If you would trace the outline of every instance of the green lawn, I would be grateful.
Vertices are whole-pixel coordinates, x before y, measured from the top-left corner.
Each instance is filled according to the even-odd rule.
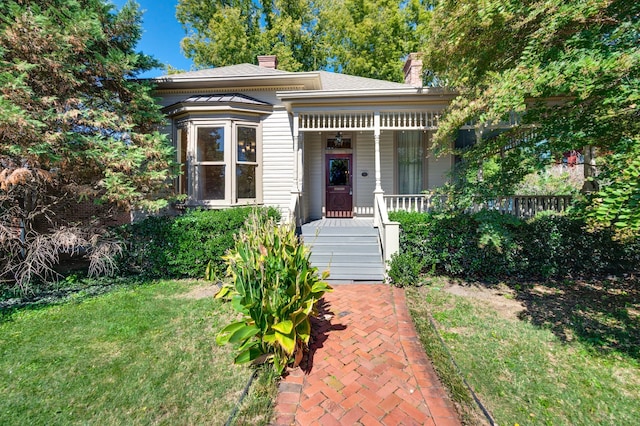
[[[229,306],[213,299],[200,283],[177,281],[162,281],[141,285],[124,286],[99,296],[73,299],[61,304],[19,309],[2,315],[0,325],[0,425],[71,424],[121,425],[126,424],[225,424],[252,372],[248,367],[232,365],[233,353],[231,347],[218,347],[215,343],[215,333],[230,321],[234,314]],[[267,424],[270,414],[270,406],[275,390],[273,375],[263,374],[258,380],[236,420],[236,424]]]
[[[408,289],[407,296],[411,312],[422,341],[442,379],[465,409],[467,424],[474,424],[473,402],[448,359],[428,319],[428,313],[432,316],[439,331],[467,379],[499,425],[640,425],[640,361],[637,354],[640,341],[639,301],[635,284],[625,289],[585,284],[560,283],[554,286],[516,287],[516,291],[494,292],[494,300],[451,294],[444,279],[435,279],[426,287]],[[500,296],[507,302],[521,302],[523,310],[516,314],[505,312],[500,307]]]

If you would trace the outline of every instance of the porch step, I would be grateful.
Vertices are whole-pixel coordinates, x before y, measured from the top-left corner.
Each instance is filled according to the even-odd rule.
[[[337,226],[331,226],[318,222],[302,225],[302,237],[304,242],[311,250],[310,258],[312,265],[317,267],[321,271],[330,271],[329,281],[338,283],[361,282],[380,282],[384,281],[385,266],[383,262],[377,230],[371,226],[348,226],[348,220],[344,220]]]

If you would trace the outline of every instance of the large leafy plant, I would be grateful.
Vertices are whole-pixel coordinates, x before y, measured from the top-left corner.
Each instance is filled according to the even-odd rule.
[[[310,252],[299,240],[292,226],[279,225],[272,219],[255,212],[249,216],[244,230],[236,237],[235,246],[224,258],[228,265],[228,273],[233,280],[223,287],[216,297],[230,299],[235,310],[242,314],[242,319],[230,324],[220,331],[216,339],[219,345],[229,343],[236,344],[238,352],[235,363],[260,362],[271,362],[280,375],[288,364],[298,365],[311,335],[310,317],[317,315],[316,302],[328,291],[333,290],[324,280],[329,274],[319,275],[317,268],[311,266],[309,259]]]

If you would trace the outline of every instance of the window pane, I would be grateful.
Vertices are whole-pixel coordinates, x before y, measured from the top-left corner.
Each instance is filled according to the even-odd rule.
[[[205,128],[201,127],[198,128],[197,149],[197,161],[203,162],[204,161],[224,161],[224,127],[217,127]]]
[[[238,127],[237,130],[238,134],[237,139],[237,145],[238,153],[237,155],[238,161],[245,162],[255,162],[257,157],[256,156],[256,128],[248,127]]]
[[[237,165],[236,173],[237,177],[237,199],[252,198],[256,198],[256,181],[255,177],[256,167],[255,165]]]
[[[179,194],[187,194],[188,183],[187,160],[187,134],[186,130],[182,129],[179,131],[180,135],[179,142],[180,146],[179,153],[180,170],[179,183]]]
[[[349,184],[349,172],[350,168],[348,159],[331,159],[329,167],[329,186],[344,186]]]
[[[421,132],[406,131],[399,134],[398,141],[398,192],[401,194],[417,194],[422,191],[423,177],[423,164],[424,152]]]
[[[218,165],[214,165],[198,166],[198,175],[199,199],[206,200],[225,200],[225,165],[216,166]]]

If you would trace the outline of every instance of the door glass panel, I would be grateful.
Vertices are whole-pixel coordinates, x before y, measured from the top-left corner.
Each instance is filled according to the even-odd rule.
[[[343,186],[348,185],[349,179],[349,159],[330,159],[329,170],[329,186]]]
[[[224,127],[198,127],[197,150],[197,161],[203,162],[210,161],[224,161]]]
[[[198,175],[199,199],[206,200],[225,200],[225,165],[204,165],[198,167]]]
[[[256,165],[237,165],[236,173],[237,177],[237,198],[241,199],[248,198],[256,198],[256,181],[255,177]]]
[[[256,162],[256,128],[248,127],[238,127],[237,130],[238,134],[237,139],[237,157],[238,161],[243,162]]]

